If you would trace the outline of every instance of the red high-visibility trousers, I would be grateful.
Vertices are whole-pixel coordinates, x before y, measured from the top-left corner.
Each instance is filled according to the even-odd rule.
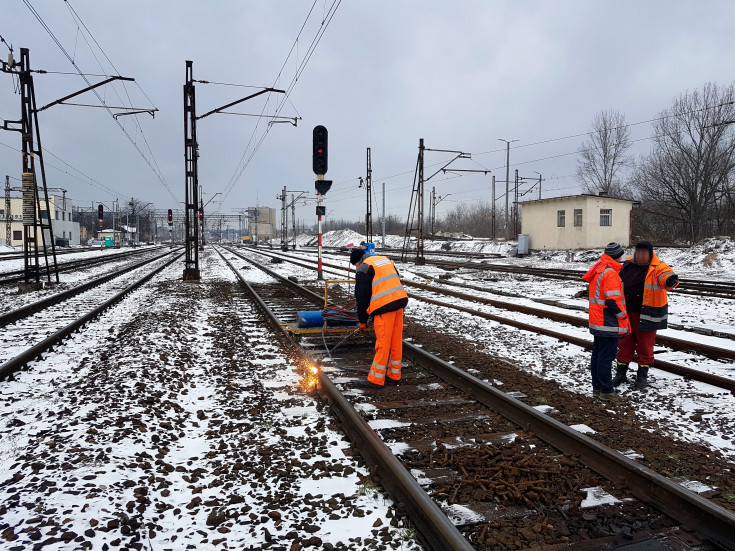
[[[653,365],[654,361],[654,348],[656,335],[656,331],[639,331],[640,316],[640,312],[628,312],[630,324],[630,331],[619,339],[618,344],[617,360],[622,363],[630,363],[633,359],[635,352],[639,356],[637,361],[639,365]]]
[[[375,354],[368,376],[368,382],[379,385],[384,385],[386,375],[396,381],[400,380],[402,363],[402,340],[404,309],[382,314],[374,317],[374,328],[376,337]]]

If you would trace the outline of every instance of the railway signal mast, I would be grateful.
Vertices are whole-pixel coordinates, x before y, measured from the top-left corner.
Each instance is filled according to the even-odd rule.
[[[317,177],[315,184],[317,196],[316,214],[318,219],[318,279],[323,280],[322,261],[322,217],[326,212],[326,207],[323,206],[323,198],[332,186],[332,181],[323,179],[328,169],[328,132],[325,126],[319,125],[313,129],[313,154],[312,158],[313,170]]]

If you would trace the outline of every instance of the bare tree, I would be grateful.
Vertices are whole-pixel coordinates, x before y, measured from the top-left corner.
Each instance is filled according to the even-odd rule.
[[[649,211],[662,218],[668,219],[671,231],[692,242],[714,234],[729,226],[727,216],[732,212],[733,182],[731,176],[735,163],[735,133],[731,124],[735,119],[735,91],[732,85],[722,89],[713,83],[708,83],[700,90],[684,94],[668,109],[663,112],[654,124],[655,135],[651,153],[643,158],[634,174],[631,182]]]
[[[594,116],[591,133],[588,139],[584,141],[579,150],[579,158],[577,162],[577,179],[581,184],[584,192],[595,194],[604,192],[611,196],[622,197],[626,195],[627,190],[618,176],[619,170],[632,167],[632,158],[626,154],[631,146],[629,129],[626,124],[624,115],[614,110],[604,110]]]

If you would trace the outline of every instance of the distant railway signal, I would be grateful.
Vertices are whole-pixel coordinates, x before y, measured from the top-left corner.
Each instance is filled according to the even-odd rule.
[[[168,209],[168,223],[171,224],[172,224],[173,220],[173,216],[172,209]]]
[[[104,214],[104,208],[102,204],[99,204],[98,207],[98,218],[100,221],[103,220]]]
[[[319,125],[313,128],[313,172],[318,176],[322,176],[326,174],[328,169],[328,132],[325,126]]]

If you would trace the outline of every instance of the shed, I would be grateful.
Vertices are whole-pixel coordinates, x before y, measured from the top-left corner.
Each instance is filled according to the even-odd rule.
[[[522,214],[522,228],[521,233],[529,235],[531,249],[584,249],[604,247],[609,242],[617,242],[624,246],[631,246],[631,221],[633,208],[641,203],[632,200],[615,198],[602,194],[596,195],[586,194],[567,196],[521,202]]]

